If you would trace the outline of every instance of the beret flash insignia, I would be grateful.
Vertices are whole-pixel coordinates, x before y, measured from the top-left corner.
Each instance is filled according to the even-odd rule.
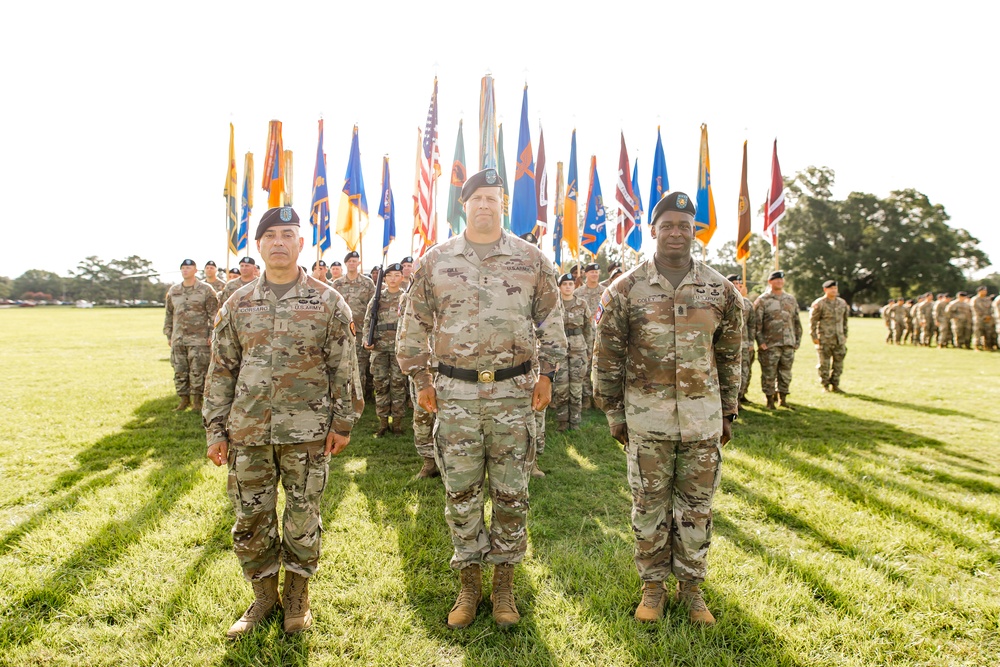
[[[292,209],[289,207],[282,207],[279,214],[280,219],[284,222],[290,222],[292,219]]]
[[[687,197],[683,195],[679,195],[676,200],[676,205],[678,209],[683,209],[687,208],[688,201]]]
[[[491,185],[495,183],[497,178],[496,172],[492,170],[486,173],[485,178],[486,182]]]

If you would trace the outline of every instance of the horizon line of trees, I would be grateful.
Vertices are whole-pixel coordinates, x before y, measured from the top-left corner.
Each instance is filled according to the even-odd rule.
[[[82,299],[96,303],[110,301],[162,301],[170,284],[160,282],[151,262],[135,254],[124,259],[102,260],[96,256],[90,256],[79,262],[76,268],[68,271],[66,277],[43,269],[32,269],[13,279],[0,275],[0,299],[77,301]]]

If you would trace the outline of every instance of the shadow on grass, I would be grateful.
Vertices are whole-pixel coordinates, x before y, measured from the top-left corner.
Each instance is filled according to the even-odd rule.
[[[885,399],[854,392],[845,392],[844,396],[887,407],[943,416],[953,416],[980,421],[988,423],[997,423],[996,420],[983,417],[983,416],[947,408],[943,408],[911,403],[895,401]]]
[[[173,413],[170,409],[176,397],[168,396],[146,402],[136,409],[133,418],[118,432],[100,439],[76,455],[77,467],[61,474],[52,484],[49,494],[66,493],[54,499],[6,536],[0,544],[0,553],[5,553],[56,513],[72,510],[79,502],[100,489],[114,483],[122,473],[153,462],[144,483],[149,487],[149,495],[144,503],[127,517],[111,520],[61,562],[44,582],[13,596],[13,601],[0,612],[0,644],[22,645],[38,637],[47,623],[80,591],[120,559],[130,546],[156,527],[176,503],[195,485],[204,462],[204,438],[199,416],[189,413]]]

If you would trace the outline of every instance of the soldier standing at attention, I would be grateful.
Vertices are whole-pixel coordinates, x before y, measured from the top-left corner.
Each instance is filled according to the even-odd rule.
[[[239,261],[239,276],[228,282],[219,297],[220,305],[225,303],[231,295],[241,288],[250,284],[256,279],[256,265],[255,261],[252,257],[246,256]]]
[[[951,324],[952,336],[952,343],[955,348],[971,349],[972,331],[972,308],[966,292],[960,291],[957,295],[957,299],[948,304],[946,311]]]
[[[311,268],[312,277],[321,282],[328,284],[327,274],[328,270],[326,262],[320,259],[314,262]]]
[[[337,261],[330,262],[330,278],[327,282],[332,286],[333,282],[342,277],[343,275],[343,266],[341,262]]]
[[[586,302],[592,314],[596,311],[605,288],[599,285],[600,269],[598,263],[589,263],[584,266],[584,284],[575,290],[574,295]],[[582,405],[583,409],[589,409],[593,407],[593,390],[591,381],[592,369],[592,349],[587,355],[587,368],[583,383],[583,396]]]
[[[327,479],[329,456],[339,454],[349,444],[351,428],[363,409],[349,306],[337,292],[296,266],[304,241],[299,234],[299,217],[289,206],[267,210],[258,225],[254,239],[267,269],[257,283],[240,288],[219,311],[214,330],[209,390],[203,413],[208,445],[207,457],[217,465],[228,464],[228,493],[237,517],[232,530],[235,552],[256,597],[243,616],[228,629],[227,637],[234,639],[249,631],[277,608],[284,606],[284,632],[294,634],[313,625],[307,585],[319,565],[322,528],[320,505]],[[276,508],[279,482],[286,494],[280,538]],[[280,601],[277,580],[283,562],[286,572]]]
[[[817,351],[819,362],[817,367],[823,391],[843,393],[839,386],[840,377],[843,370],[843,362],[847,352],[846,343],[848,332],[848,304],[838,296],[838,286],[836,280],[828,280],[823,283],[824,296],[817,298],[810,306],[810,330],[813,343]]]
[[[432,478],[441,475],[435,459],[433,431],[436,420],[436,414],[425,409],[418,403],[416,387],[412,377],[407,378],[409,395],[413,411],[412,414],[415,449],[422,459],[422,466],[417,475],[418,478]],[[400,304],[400,314],[405,313],[409,294],[407,290],[403,292]],[[399,325],[397,321],[397,347],[399,338]],[[432,340],[429,344],[430,349],[435,349]],[[431,359],[431,366],[436,365]]]
[[[917,320],[920,330],[920,344],[928,348],[932,343],[935,332],[933,316],[933,294],[929,293],[925,293],[918,304],[917,313]]]
[[[211,286],[218,294],[225,288],[225,283],[218,275],[216,263],[210,259],[204,266],[204,270],[205,282]]]
[[[752,302],[747,297],[747,288],[738,274],[732,274],[726,277],[734,285],[742,297],[743,323],[741,354],[741,380],[738,398],[741,405],[753,403],[746,396],[752,373],[752,365],[755,358],[754,335],[756,321]]]
[[[381,423],[374,437],[381,437],[389,430],[391,416],[393,433],[402,434],[406,409],[407,379],[402,373],[396,360],[395,345],[400,302],[404,293],[400,288],[402,277],[402,266],[398,263],[387,266],[382,293],[379,300],[374,345],[365,347],[371,354],[371,364],[377,415]],[[372,319],[375,300],[374,296],[367,306],[363,327],[363,337],[366,341]]]
[[[402,276],[401,289],[407,291],[411,283],[411,279],[413,271],[414,259],[410,255],[402,259],[400,263],[403,268]]]
[[[369,351],[363,348],[363,321],[368,304],[375,293],[375,284],[369,277],[359,272],[360,256],[357,251],[349,251],[345,257],[344,261],[347,271],[346,275],[334,281],[332,287],[342,295],[350,308],[354,318],[354,326],[356,337],[356,352],[360,377],[365,390],[365,396],[372,396],[369,362],[370,358]]]
[[[560,277],[558,281],[562,301],[564,325],[568,344],[567,356],[561,361],[555,377],[554,400],[557,422],[557,431],[562,432],[578,429],[582,418],[582,407],[583,385],[591,381],[585,375],[587,366],[586,359],[592,356],[593,350],[594,332],[592,318],[593,314],[586,302],[574,295],[575,283],[572,275],[568,273]]]
[[[448,628],[464,628],[474,621],[482,590],[481,565],[484,560],[494,565],[492,596],[494,621],[502,628],[520,621],[513,594],[514,565],[524,558],[527,542],[528,479],[535,462],[535,411],[544,409],[550,401],[552,380],[557,364],[567,351],[555,266],[538,249],[502,229],[502,181],[495,169],[486,169],[468,178],[460,196],[469,222],[464,232],[427,251],[414,275],[397,344],[397,355],[402,371],[413,378],[418,389],[418,404],[437,415],[436,452],[446,492],[445,512],[454,548],[451,566],[459,571],[462,587],[447,620]],[[487,533],[484,518],[484,489],[492,499],[492,519]],[[531,363],[537,353],[539,376]]]
[[[977,291],[977,296],[973,297],[971,301],[973,320],[973,346],[980,351],[992,349],[990,332],[993,328],[993,321],[991,311],[991,302],[988,296],[988,290],[986,286],[978,286]]]
[[[950,301],[950,296],[946,293],[939,293],[933,309],[933,315],[937,332],[939,349],[947,347],[951,344],[952,335],[951,330],[951,324],[948,313],[947,307]]]
[[[633,500],[632,525],[636,540],[634,559],[643,585],[641,601],[635,612],[636,621],[651,622],[662,618],[668,576],[672,573],[678,582],[676,598],[688,607],[690,622],[708,625],[715,623],[699,588],[705,578],[712,531],[712,499],[721,477],[721,448],[731,438],[731,421],[737,416],[741,366],[742,300],[734,286],[712,268],[692,258],[695,204],[684,192],[674,192],[661,199],[653,209],[650,229],[657,246],[653,257],[623,275],[606,290],[596,315],[597,330],[593,364],[595,403],[606,413],[612,436],[625,446]]]
[[[767,408],[773,409],[777,406],[791,408],[787,401],[791,380],[795,352],[798,348],[802,338],[802,326],[799,318],[797,300],[790,294],[783,291],[784,281],[784,271],[774,271],[768,276],[769,289],[756,299],[754,306],[756,321],[755,336],[759,353],[762,389],[767,399]]]
[[[906,313],[905,301],[903,297],[899,297],[889,309],[890,322],[893,342],[896,345],[901,345],[903,341]]]
[[[189,405],[200,411],[202,407],[202,398],[210,356],[210,343],[212,324],[219,307],[218,298],[212,286],[196,279],[197,267],[192,259],[184,259],[180,266],[183,282],[169,288],[165,298],[166,306],[163,334],[167,337],[171,352],[170,358],[174,373],[175,388],[180,400],[174,411],[184,411]]]
[[[992,316],[995,328],[994,333],[993,344],[994,348],[1000,346],[1000,294],[992,300]]]
[[[890,299],[880,310],[881,315],[886,329],[886,333],[885,344],[892,344],[892,334],[891,311],[895,304],[895,299]]]

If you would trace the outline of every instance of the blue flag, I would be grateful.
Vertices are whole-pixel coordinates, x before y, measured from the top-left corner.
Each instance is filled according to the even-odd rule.
[[[319,122],[319,136],[314,176],[310,222],[313,227],[313,246],[319,245],[321,251],[326,251],[331,247],[330,230],[329,231],[330,215],[329,200],[326,173],[325,155],[323,151],[323,121],[322,118]]]
[[[534,230],[537,222],[537,204],[535,188],[534,164],[527,113],[527,86],[525,85],[523,93],[516,164],[513,191],[513,196],[511,214],[511,231],[519,237]]]
[[[253,204],[253,153],[247,152],[245,158],[244,180],[243,182],[241,214],[236,246],[237,254],[246,249],[248,241],[248,231],[251,212]]]
[[[642,202],[638,182],[638,160],[636,158],[632,175],[632,187],[636,205],[635,220],[635,224],[626,239],[627,245],[637,252],[640,250],[642,241],[641,228]]]
[[[395,225],[394,202],[390,184],[390,179],[388,157],[384,156],[383,161],[382,190],[381,201],[378,214],[384,221],[383,250],[383,260],[387,254],[390,243],[395,237]]]
[[[582,246],[596,256],[606,239],[606,216],[600,184],[596,168],[596,156],[592,156],[590,171],[590,190],[588,197],[584,230],[582,236]]]
[[[341,193],[335,232],[343,238],[349,250],[357,250],[368,225],[368,208],[361,168],[358,129],[355,124],[353,131],[351,147],[348,164]]]
[[[657,140],[654,154],[652,170],[652,179],[649,200],[649,206],[647,222],[652,223],[651,217],[653,209],[663,196],[669,192],[669,184],[665,159],[660,133],[660,129],[658,126],[657,133]]]

